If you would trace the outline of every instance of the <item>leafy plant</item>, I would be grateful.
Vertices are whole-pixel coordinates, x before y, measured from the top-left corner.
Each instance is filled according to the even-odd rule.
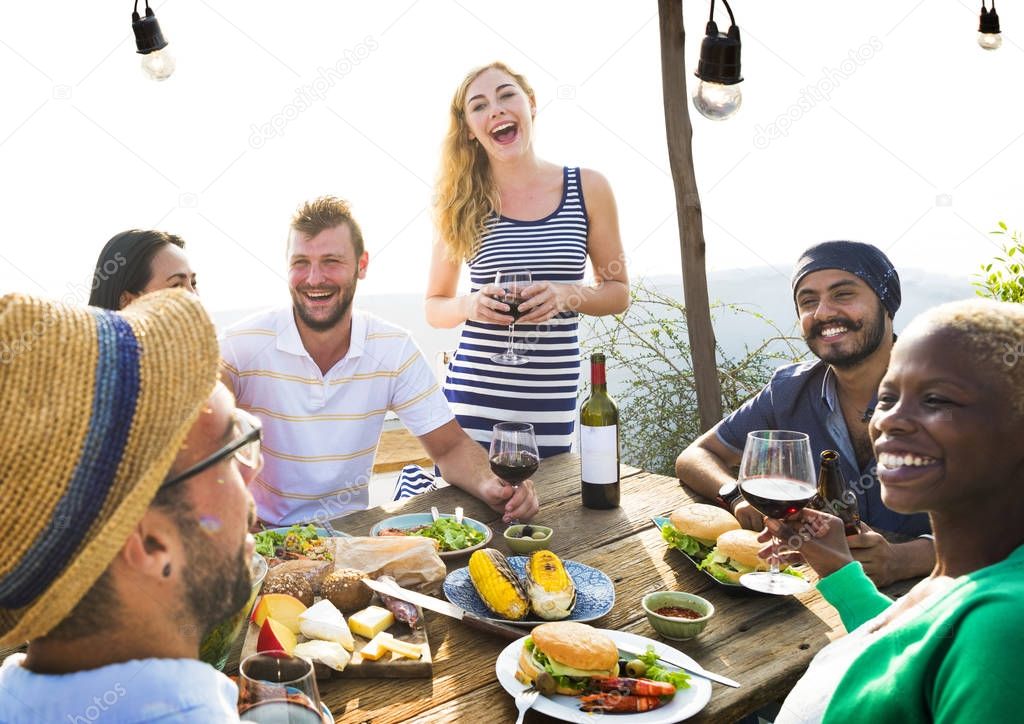
[[[610,375],[618,370],[625,373],[626,381],[616,381],[612,394],[617,398],[620,415],[620,438],[623,461],[633,466],[667,475],[674,475],[674,461],[680,451],[701,434],[684,305],[676,299],[642,283],[633,286],[631,306],[624,314],[592,319],[594,334],[585,342],[586,352],[603,351],[607,356]],[[753,350],[748,349],[737,359],[729,358],[719,345],[717,352],[723,409],[727,412],[734,410],[766,384],[777,366],[797,360],[805,355],[797,345],[798,339],[786,335],[770,320],[756,312],[740,306],[720,303],[712,306],[713,320],[727,314],[747,314],[764,321],[768,336]]]
[[[975,279],[972,283],[977,289],[978,296],[1009,302],[1024,303],[1024,232],[1017,230],[1010,232],[1005,222],[999,221],[998,229],[989,233],[999,236],[1010,236],[1010,242],[1003,245],[1002,254],[994,257],[992,262],[981,265],[981,272],[974,275]]]

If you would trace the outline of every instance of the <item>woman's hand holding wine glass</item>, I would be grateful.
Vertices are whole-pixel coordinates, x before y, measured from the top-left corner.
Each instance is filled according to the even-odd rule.
[[[494,324],[507,325],[513,321],[508,307],[501,299],[505,294],[505,290],[494,283],[484,285],[470,295],[467,301],[466,318],[474,321]]]
[[[820,579],[838,570],[854,560],[849,546],[842,519],[836,516],[809,508],[805,508],[795,515],[784,521],[771,518],[765,520],[766,531],[757,538],[762,542],[768,542],[774,538],[787,541],[800,541],[798,551],[782,557],[790,562],[803,561],[813,569]]]
[[[743,498],[753,507],[768,518],[786,519],[800,512],[816,493],[816,475],[808,437],[805,433],[779,430],[764,430],[749,432],[741,460],[738,483]],[[744,574],[739,580],[742,585],[764,593],[787,595],[804,592],[810,588],[807,582],[794,576],[779,574],[778,538],[773,536],[769,572]]]
[[[514,330],[515,322],[520,316],[519,305],[522,300],[521,292],[533,282],[531,272],[527,270],[516,270],[512,271],[500,271],[496,274],[495,285],[501,289],[503,293],[496,299],[509,307],[508,315],[512,317],[512,321],[509,325],[509,334],[507,351],[491,356],[492,361],[499,364],[517,366],[525,364],[529,361],[528,357],[516,353],[514,345]]]

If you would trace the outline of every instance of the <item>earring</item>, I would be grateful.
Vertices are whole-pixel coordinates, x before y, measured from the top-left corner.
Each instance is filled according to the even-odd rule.
[[[167,563],[162,570],[162,576],[165,578],[170,578],[172,570],[170,563]]]

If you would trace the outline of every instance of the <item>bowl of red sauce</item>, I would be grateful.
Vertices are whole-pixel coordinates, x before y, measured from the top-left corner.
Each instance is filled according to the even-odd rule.
[[[684,640],[692,638],[701,633],[714,614],[714,607],[708,600],[694,594],[678,591],[658,591],[647,594],[642,600],[642,605],[651,626],[660,636],[672,640]]]

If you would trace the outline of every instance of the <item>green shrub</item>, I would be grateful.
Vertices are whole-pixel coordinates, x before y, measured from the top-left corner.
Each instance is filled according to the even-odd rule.
[[[972,284],[978,288],[976,292],[979,296],[1007,302],[1024,303],[1024,234],[1021,230],[1009,231],[1005,222],[1001,221],[997,223],[1000,228],[990,233],[1000,236],[1010,236],[1010,242],[1003,245],[1002,255],[996,256],[991,263],[981,265],[981,272],[975,275]]]
[[[701,433],[684,306],[679,300],[639,283],[631,291],[632,304],[624,314],[591,319],[595,334],[584,342],[585,352],[603,351],[608,359],[609,375],[617,379],[608,389],[619,405],[621,454],[623,462],[646,470],[674,476],[674,462],[679,452]],[[728,358],[719,345],[717,357],[723,409],[726,413],[735,409],[764,386],[778,366],[795,361],[805,355],[798,346],[798,338],[788,337],[764,316],[743,307],[719,303],[712,306],[713,320],[727,314],[747,314],[764,321],[767,336],[761,344],[738,359]],[[624,382],[619,380],[622,373],[627,376]],[[585,384],[582,394],[589,394]]]

